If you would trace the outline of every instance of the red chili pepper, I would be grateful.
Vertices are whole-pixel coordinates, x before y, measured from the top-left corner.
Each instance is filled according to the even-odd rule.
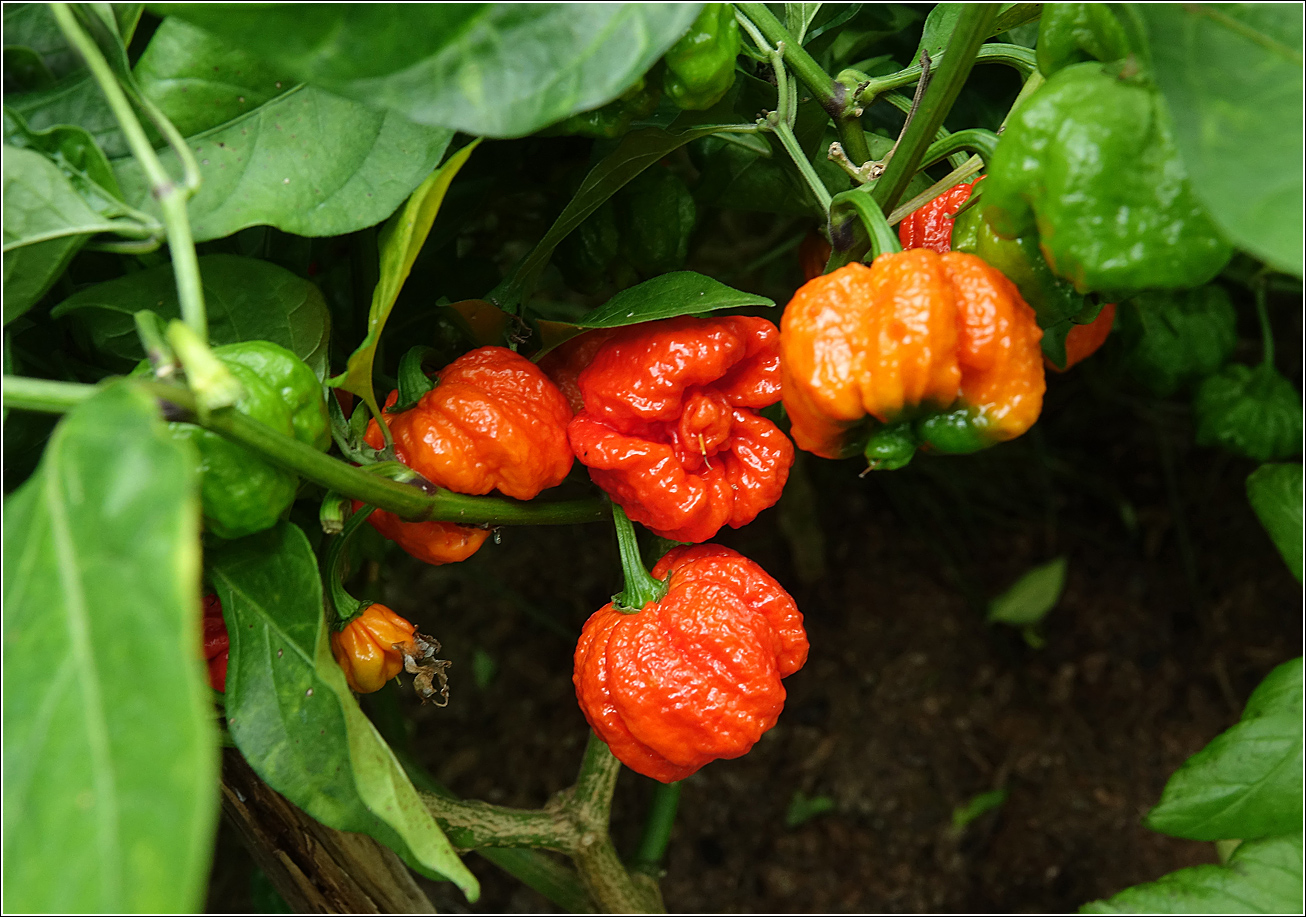
[[[776,402],[780,397],[779,333],[773,324],[760,318],[738,316],[712,319],[681,317],[623,328],[606,341],[577,379],[585,407],[571,422],[567,431],[577,458],[589,468],[591,478],[634,519],[664,538],[685,542],[704,542],[723,526],[742,527],[778,500],[793,460],[793,446],[778,428],[755,411]]]
[[[1046,367],[1056,372],[1063,372],[1095,353],[1105,342],[1113,328],[1116,310],[1115,304],[1105,304],[1094,321],[1087,324],[1074,324],[1068,333],[1065,341],[1066,363],[1064,368],[1059,368],[1045,357],[1044,362]]]
[[[207,663],[211,687],[218,692],[225,692],[225,682],[229,659],[230,640],[224,621],[221,603],[216,593],[203,596],[202,634],[203,638],[203,655]]]
[[[556,385],[566,398],[574,413],[579,413],[584,407],[578,381],[579,374],[591,363],[596,353],[615,333],[615,329],[594,329],[572,338],[547,353],[537,364]]]
[[[959,184],[910,214],[900,222],[898,231],[901,244],[904,249],[927,248],[941,254],[951,251],[951,238],[954,221],[953,216],[970,197],[973,187],[980,179],[973,182]]]
[[[592,728],[622,762],[635,771],[665,783],[683,779],[714,759],[741,757],[776,723],[786,696],[780,680],[802,668],[809,650],[801,615],[790,595],[755,563],[723,546],[698,545],[671,549],[652,570],[654,578],[667,580],[666,596],[631,613],[606,605],[587,620],[575,653],[574,683],[581,708]]]
[[[463,355],[438,373],[435,388],[423,395],[415,407],[397,414],[385,414],[398,460],[440,487],[464,494],[485,494],[496,489],[512,498],[531,499],[543,490],[561,483],[574,462],[565,429],[572,413],[564,396],[536,365],[504,347],[483,347]],[[433,565],[461,561],[473,554],[487,538],[489,530],[443,522],[410,523],[379,509],[370,516],[371,525],[415,557]],[[364,438],[377,450],[385,444],[376,419],[371,420]],[[397,401],[397,390],[386,399],[387,409]]]

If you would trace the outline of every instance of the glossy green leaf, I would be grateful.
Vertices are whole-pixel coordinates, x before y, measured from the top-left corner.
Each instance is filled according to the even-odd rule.
[[[230,46],[208,32],[174,17],[168,17],[160,25],[133,70],[140,89],[163,113],[184,136],[191,136],[239,118],[294,87],[298,83],[284,71],[238,48]]]
[[[1169,779],[1159,803],[1149,814],[1145,823],[1155,831],[1195,840],[1252,839],[1300,830],[1303,813],[1303,736],[1302,659],[1298,658],[1274,669],[1252,695],[1240,722],[1219,736],[1183,764]]]
[[[1153,882],[1129,888],[1108,899],[1084,905],[1079,912],[1093,914],[1139,913],[1165,914],[1204,913],[1215,914],[1302,913],[1303,845],[1300,831],[1294,835],[1277,837],[1243,843],[1233,853],[1226,866],[1204,865],[1180,870]]]
[[[394,113],[379,112],[311,87],[301,87],[217,128],[186,138],[200,166],[203,186],[187,207],[196,241],[220,238],[252,225],[269,225],[302,236],[340,235],[373,225],[388,217],[440,161],[453,132],[417,125]],[[113,162],[126,200],[144,211],[158,214],[145,174],[133,158]],[[182,174],[175,154],[166,150],[159,155],[170,175]]]
[[[1302,20],[1300,7],[1279,4],[1161,4],[1132,4],[1149,28],[1153,76],[1165,99],[1174,125],[1174,137],[1194,190],[1215,223],[1232,242],[1276,268],[1303,276],[1302,96],[1303,90]]]
[[[1260,467],[1248,477],[1246,485],[1249,502],[1294,576],[1301,582],[1303,577],[1303,466],[1299,464],[1267,464]]]
[[[1300,454],[1303,430],[1302,399],[1291,383],[1267,363],[1254,367],[1234,363],[1203,381],[1196,391],[1193,403],[1196,442],[1200,445],[1217,446],[1238,455],[1262,462],[1288,458]]]
[[[4,48],[23,47],[30,49],[39,56],[46,70],[57,80],[84,68],[81,58],[68,44],[52,14],[47,3],[6,3],[3,10]],[[119,32],[129,40],[143,10],[143,3],[114,3],[112,10]]]
[[[76,252],[95,233],[114,230],[118,224],[94,210],[77,191],[68,177],[51,161],[36,151],[5,145],[3,155],[3,190],[4,212],[3,226],[4,318],[5,323],[24,313],[48,291]]]
[[[218,254],[200,257],[199,264],[208,316],[210,342],[215,345],[248,340],[268,340],[286,347],[323,377],[326,373],[330,315],[318,286],[270,262],[232,255]],[[53,308],[52,316],[72,320],[88,344],[117,370],[127,371],[145,356],[135,328],[134,312],[149,308],[165,319],[180,318],[180,308],[173,269],[167,264],[82,289]]]
[[[1067,558],[1059,557],[1052,561],[1034,568],[1023,575],[1005,592],[990,602],[988,620],[1018,626],[1029,626],[1039,623],[1052,609],[1060,599],[1064,587],[1067,568]]]
[[[3,655],[4,785],[4,910],[16,912],[193,912],[203,905],[218,810],[218,748],[206,678],[200,657],[199,514],[194,452],[170,438],[152,399],[121,383],[107,388],[69,413],[55,430],[36,474],[5,501]]]
[[[11,146],[28,148],[44,155],[52,161],[73,180],[83,176],[111,196],[120,198],[121,194],[108,160],[88,132],[80,127],[65,125],[38,131],[31,130],[16,113],[6,109],[4,113],[4,142]]]
[[[252,767],[267,783],[318,820],[336,829],[366,833],[394,848],[413,865],[453,880],[474,901],[480,886],[450,846],[392,752],[360,709],[331,653],[317,561],[302,531],[288,522],[256,535],[225,544],[209,554],[210,575],[220,598],[231,641],[226,706],[230,734]]]
[[[220,4],[156,4],[153,9],[183,18],[325,90],[376,108],[388,108],[418,123],[492,137],[518,137],[613,100],[632,85],[690,27],[702,4],[468,4],[380,5],[278,4],[252,8]]]
[[[769,298],[734,289],[707,276],[690,271],[679,271],[658,276],[616,294],[608,302],[587,314],[576,323],[581,328],[610,328],[684,315],[696,315],[719,310],[757,306],[770,307],[776,304]]]
[[[380,254],[380,277],[374,290],[369,314],[367,335],[348,360],[346,372],[330,380],[332,386],[343,388],[365,399],[374,417],[380,417],[380,410],[372,388],[373,361],[381,333],[397,298],[428,235],[451,182],[479,143],[478,139],[460,149],[421,183],[401,209],[381,229],[378,239]]]

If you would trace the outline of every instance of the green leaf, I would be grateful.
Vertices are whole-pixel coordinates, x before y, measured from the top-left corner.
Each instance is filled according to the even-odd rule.
[[[1146,817],[1148,827],[1169,835],[1197,840],[1251,839],[1299,831],[1303,814],[1303,735],[1302,658],[1275,668],[1253,694],[1239,723],[1220,735],[1181,766],[1169,779],[1159,804]]]
[[[1170,110],[1176,143],[1195,192],[1213,220],[1230,241],[1273,266],[1301,277],[1303,272],[1302,99],[1303,86],[1302,19],[1297,7],[1274,4],[1132,4],[1132,9],[1146,21],[1151,37],[1152,72]]]
[[[79,127],[64,125],[41,131],[32,131],[16,112],[4,109],[4,139],[6,144],[17,147],[29,148],[46,156],[76,183],[77,177],[84,177],[115,198],[120,198],[121,194],[108,160],[88,132]],[[102,212],[103,207],[95,207]]]
[[[601,106],[625,92],[688,29],[702,4],[681,4],[411,4],[400,6],[275,4],[256,8],[219,4],[155,4],[152,9],[183,18],[325,90],[376,108],[389,108],[418,123],[492,137],[520,137],[577,113]]]
[[[50,288],[82,245],[95,233],[114,230],[119,224],[95,211],[77,191],[67,176],[51,161],[36,151],[5,145],[3,153],[3,248],[4,320],[6,324],[32,307]]]
[[[217,740],[204,668],[200,658],[199,513],[195,454],[169,437],[152,398],[122,384],[106,388],[65,416],[52,437],[37,473],[5,501],[3,653],[4,909],[21,912],[192,912],[203,905],[219,803]]]
[[[298,83],[285,72],[240,49],[228,45],[209,33],[175,17],[168,17],[160,25],[134,68],[135,77],[141,90],[163,113],[184,136],[190,136],[237,119],[291,89]]]
[[[1261,913],[1301,913],[1303,905],[1303,844],[1300,832],[1291,836],[1282,836],[1243,843],[1234,851],[1226,866],[1204,865],[1180,870],[1153,882],[1129,888],[1108,899],[1089,903],[1080,908],[1080,913],[1099,914],[1130,913],[1200,913],[1223,914]]]
[[[800,790],[795,792],[786,811],[785,824],[787,828],[794,828],[820,815],[836,809],[836,802],[830,796],[822,796],[808,797]]]
[[[1018,579],[1006,592],[991,601],[987,621],[1004,623],[1016,626],[1031,626],[1037,624],[1049,613],[1059,600],[1064,588],[1068,560],[1063,556],[1030,570]]]
[[[989,812],[999,808],[1004,804],[1009,795],[1009,790],[1002,788],[976,795],[963,804],[956,807],[952,814],[952,828],[954,832],[960,832],[976,820]]]
[[[210,343],[217,345],[249,340],[268,340],[287,348],[310,366],[321,379],[326,373],[330,315],[320,290],[313,283],[269,262],[227,254],[200,256],[199,265],[208,315]],[[92,348],[118,370],[128,371],[145,356],[135,327],[134,313],[149,308],[165,319],[180,318],[180,308],[173,269],[167,264],[84,288],[54,307],[51,314],[55,318],[69,317]]]
[[[380,254],[380,277],[374,290],[369,315],[367,335],[348,360],[346,372],[330,380],[331,385],[345,389],[365,399],[374,417],[380,417],[381,413],[372,388],[373,361],[381,333],[396,300],[428,235],[451,182],[479,143],[479,138],[463,147],[421,183],[403,206],[381,229],[378,239]]]
[[[611,328],[685,315],[696,315],[719,310],[757,306],[771,307],[776,304],[769,298],[734,289],[707,276],[690,271],[679,271],[658,276],[616,294],[608,302],[582,317],[576,324],[581,328]]]
[[[420,126],[394,113],[379,112],[311,87],[301,87],[217,128],[186,138],[199,164],[203,186],[187,207],[196,242],[219,238],[253,225],[269,225],[302,236],[331,236],[353,232],[386,219],[438,163],[453,132]],[[151,214],[160,214],[143,170],[133,158],[113,161],[126,201]],[[174,152],[162,151],[159,156],[170,175],[182,173]]]
[[[337,829],[366,833],[397,850],[410,864],[453,880],[472,901],[480,894],[477,881],[462,863],[421,800],[392,751],[359,708],[330,649],[317,561],[302,531],[290,523],[283,523],[262,533],[222,545],[210,554],[210,574],[221,601],[231,643],[225,705],[231,735],[253,769],[272,787],[321,822]]]
[[[20,113],[34,131],[62,125],[76,125],[88,131],[108,157],[128,156],[130,150],[113,114],[94,80],[76,55],[68,47],[46,3],[25,4],[4,4],[5,44],[34,42],[45,49],[42,58],[54,64],[53,75],[59,80],[54,85],[31,92],[5,93],[4,105]],[[115,3],[107,6],[112,12],[122,42],[130,42],[143,10],[143,3]],[[11,29],[11,11],[18,14],[24,32]],[[65,72],[64,61],[76,60],[78,64]],[[41,38],[29,37],[35,31]]]
[[[720,132],[729,125],[714,124],[668,132],[657,128],[647,128],[627,133],[615,149],[595,165],[586,176],[571,199],[541,240],[520,264],[516,271],[486,297],[502,307],[514,308],[535,289],[539,275],[548,264],[558,244],[615,193],[652,165],[682,146],[696,139]],[[692,122],[699,113],[687,113],[676,120]]]
[[[1248,497],[1253,509],[1273,541],[1294,576],[1301,582],[1303,578],[1303,468],[1301,464],[1274,465],[1269,463],[1260,467],[1248,477],[1246,485]]]
[[[788,31],[800,44],[804,42],[807,30],[823,5],[822,3],[785,3],[785,20]]]
[[[1229,360],[1237,343],[1236,312],[1224,288],[1212,284],[1190,291],[1145,293],[1122,304],[1117,312],[1118,336],[1123,350],[1125,367],[1131,377],[1154,395],[1168,397],[1188,385],[1216,372]]]
[[[1302,400],[1295,387],[1269,364],[1263,363],[1254,368],[1241,364],[1231,364],[1220,372],[1204,380],[1198,388],[1193,401],[1196,443],[1206,446],[1219,446],[1235,454],[1263,462],[1288,458],[1300,453],[1303,430]]]

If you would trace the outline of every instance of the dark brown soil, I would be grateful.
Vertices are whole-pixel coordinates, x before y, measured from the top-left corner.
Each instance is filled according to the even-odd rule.
[[[746,758],[713,763],[685,782],[662,888],[672,911],[1063,911],[1181,867],[1215,860],[1214,845],[1170,839],[1139,824],[1174,768],[1236,719],[1247,696],[1266,671],[1301,652],[1301,593],[1246,504],[1242,484],[1252,465],[1192,446],[1184,410],[1121,397],[1090,363],[1052,382],[1045,419],[1028,437],[970,458],[921,458],[903,471],[858,478],[858,464],[803,460],[781,506],[720,539],[758,561],[792,591],[805,614],[812,647],[808,666],[788,680],[789,700],[779,723]],[[448,708],[410,707],[414,751],[436,776],[461,795],[521,806],[537,806],[572,781],[587,734],[570,683],[573,640],[585,618],[619,587],[615,547],[607,526],[512,530],[465,565],[431,569],[395,556],[388,563],[392,602],[443,642],[455,669]],[[1046,645],[1034,650],[1013,629],[985,624],[984,604],[1029,568],[1060,554],[1069,558],[1067,591],[1040,629]],[[550,910],[549,902],[476,857],[470,859],[485,888],[475,912]],[[626,771],[618,786],[612,831],[623,851],[634,848],[653,783]],[[953,811],[979,793],[1009,790],[1005,804],[957,831]],[[790,828],[785,813],[796,794],[831,799],[833,809]],[[428,889],[440,910],[469,910],[448,884]],[[475,685],[473,657],[479,653],[497,669],[485,688]]]

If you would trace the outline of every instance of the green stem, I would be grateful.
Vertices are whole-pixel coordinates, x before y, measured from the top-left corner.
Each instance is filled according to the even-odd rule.
[[[350,595],[343,587],[345,548],[355,533],[376,508],[366,504],[348,518],[340,534],[330,540],[324,560],[324,571],[329,599],[335,613],[337,626],[342,628],[373,602],[362,602]]]
[[[883,254],[901,252],[901,245],[896,232],[890,227],[885,215],[869,196],[856,189],[840,193],[835,199],[832,208],[832,223],[838,219],[838,213],[846,207],[855,213],[864,229],[869,240],[869,250],[873,258]],[[855,258],[856,249],[861,246],[855,246],[853,250]]]
[[[661,864],[670,840],[670,834],[675,821],[680,796],[681,782],[658,784],[655,790],[641,840],[631,863],[631,869],[656,877],[661,869]]]
[[[272,429],[232,409],[215,410],[203,425],[258,453],[263,458],[335,492],[395,514],[408,521],[443,521],[474,525],[551,525],[602,521],[609,516],[608,503],[598,498],[543,503],[521,502],[508,499],[459,494],[441,489],[431,495],[416,487],[392,481],[333,458],[300,441]],[[10,376],[3,377],[4,402],[8,407],[53,413],[64,413],[99,392],[98,386]],[[155,382],[132,382],[156,397],[192,414],[198,409],[195,397],[187,388]]]
[[[776,48],[782,48],[784,61],[833,120],[845,153],[854,164],[860,166],[871,158],[856,106],[852,104],[852,93],[848,86],[831,78],[776,17],[764,3],[736,3],[736,8],[744,13]]]
[[[439,824],[452,844],[465,850],[493,847],[543,848],[569,853],[580,844],[580,831],[573,821],[558,811],[517,809],[471,800],[461,800],[431,793],[421,793],[423,801]]]
[[[856,99],[864,105],[869,105],[884,93],[911,85],[918,81],[923,68],[918,63],[892,74],[873,77],[850,67],[840,73],[840,80],[854,83],[857,87]],[[1004,64],[1016,69],[1024,80],[1037,70],[1034,50],[1017,45],[997,43],[983,45],[976,55],[975,64]],[[947,56],[946,52],[935,57],[930,64],[936,70]]]
[[[990,163],[996,150],[999,138],[995,133],[981,128],[972,128],[959,131],[931,144],[922,158],[919,168],[924,169],[958,152],[968,151],[978,154],[985,164]]]
[[[803,152],[790,126],[782,122],[773,126],[772,130],[780,140],[809,187],[823,213],[829,214],[832,199],[830,193],[816,173],[814,168]]]
[[[207,340],[207,319],[196,253],[186,211],[186,201],[190,191],[187,184],[177,185],[167,173],[152,146],[111,68],[94,42],[78,24],[67,3],[53,3],[51,10],[64,36],[80,53],[113,112],[134,157],[139,161],[151,185],[151,193],[160,204],[172,259],[183,319],[202,340]]]
[[[1253,284],[1256,311],[1262,335],[1263,345],[1263,354],[1262,365],[1273,367],[1275,359],[1275,347],[1272,328],[1268,314],[1266,284],[1266,277],[1262,274]]]
[[[969,4],[962,7],[946,46],[948,50],[936,71],[914,117],[899,141],[892,157],[872,192],[872,197],[885,213],[890,212],[908,186],[931,140],[944,121],[971,70],[976,56],[996,16],[997,4]]]
[[[643,565],[634,527],[620,506],[614,503],[611,511],[616,530],[624,578],[624,590],[618,595],[613,597],[613,605],[617,610],[629,613],[636,613],[650,603],[659,601],[666,593],[666,583],[655,579]]]
[[[896,225],[908,215],[980,171],[985,163],[977,156],[972,156],[964,163],[924,191],[900,205],[888,216],[887,221],[890,226]]]

